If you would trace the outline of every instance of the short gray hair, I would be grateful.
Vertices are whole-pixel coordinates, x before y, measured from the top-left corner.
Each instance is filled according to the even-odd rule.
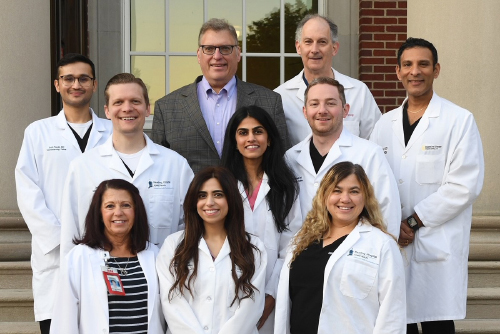
[[[203,24],[200,30],[198,38],[198,45],[200,46],[202,37],[208,30],[212,30],[216,32],[223,31],[228,31],[233,37],[235,41],[235,45],[238,45],[238,40],[236,31],[234,27],[235,26],[230,25],[227,20],[223,19],[212,18]]]
[[[302,33],[303,27],[309,20],[317,18],[323,19],[329,26],[330,28],[330,35],[332,43],[334,43],[338,41],[338,26],[330,19],[324,16],[317,14],[308,14],[300,21],[297,27],[295,35],[295,40],[300,42]]]

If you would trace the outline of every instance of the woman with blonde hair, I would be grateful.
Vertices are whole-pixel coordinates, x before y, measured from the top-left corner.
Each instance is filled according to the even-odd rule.
[[[292,240],[280,277],[276,308],[275,333],[406,333],[406,306],[403,262],[395,238],[387,233],[373,189],[362,167],[350,162],[342,162],[333,166],[324,177],[313,201],[313,208],[308,214],[302,228]]]

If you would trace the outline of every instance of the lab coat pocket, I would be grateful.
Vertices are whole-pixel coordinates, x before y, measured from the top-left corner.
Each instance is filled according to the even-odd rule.
[[[444,171],[445,161],[444,155],[440,154],[421,154],[417,155],[416,162],[416,182],[420,184],[432,184],[441,183]]]
[[[60,261],[60,246],[58,246],[46,254],[39,248],[36,242],[32,242],[32,249],[31,264],[33,272],[42,272],[55,269],[59,267]]]
[[[450,253],[450,248],[449,241],[443,228],[443,226],[439,226],[435,227],[423,227],[418,230],[415,236],[415,242],[414,240],[415,248],[414,257],[417,262],[426,262],[446,260]]]
[[[378,264],[372,263],[351,257],[345,261],[340,284],[340,289],[343,295],[358,299],[363,299],[367,297],[373,287],[378,271]]]
[[[162,244],[166,237],[170,234],[172,227],[172,222],[174,214],[174,195],[165,194],[163,191],[159,192],[150,192],[149,199],[149,206],[148,219],[150,227],[150,238],[152,243],[157,245]]]
[[[360,133],[359,128],[359,121],[348,121],[344,119],[343,123],[344,127],[348,129],[348,131],[357,136],[359,136]]]

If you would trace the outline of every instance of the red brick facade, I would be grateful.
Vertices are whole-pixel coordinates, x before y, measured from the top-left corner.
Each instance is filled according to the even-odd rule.
[[[360,27],[359,48],[359,77],[370,89],[382,113],[392,110],[401,104],[406,94],[404,88],[397,78],[395,71],[397,49],[407,37],[407,0],[360,0],[359,23]]]

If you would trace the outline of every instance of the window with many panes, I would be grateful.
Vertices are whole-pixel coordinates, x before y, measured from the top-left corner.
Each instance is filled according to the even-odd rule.
[[[303,16],[309,13],[320,13],[323,6],[323,0],[127,0],[124,13],[125,25],[125,70],[142,78],[148,87],[152,106],[156,100],[176,89],[193,82],[201,72],[196,56],[199,29],[204,22],[211,18],[224,18],[237,29],[239,43],[242,51],[241,60],[237,74],[242,80],[258,84],[272,89],[296,75],[302,68],[302,63],[295,50],[295,30],[297,24]]]

